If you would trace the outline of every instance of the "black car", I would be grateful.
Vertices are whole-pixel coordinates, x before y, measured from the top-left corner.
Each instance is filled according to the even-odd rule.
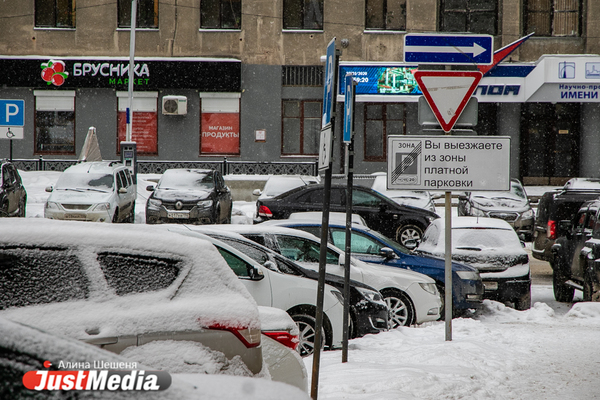
[[[0,217],[26,217],[26,208],[27,194],[17,169],[12,163],[6,160],[1,160],[1,166],[0,189]]]
[[[210,224],[230,223],[232,211],[232,198],[230,189],[226,185],[220,171],[205,169],[168,169],[163,174],[156,187],[150,185],[145,189],[152,192],[146,203],[146,224],[169,223]]]
[[[416,207],[401,205],[384,196],[370,188],[357,186],[352,189],[352,205],[353,213],[358,214],[364,219],[368,227],[404,245],[418,243],[428,225],[435,219],[439,217],[436,213]],[[257,200],[257,216],[255,223],[271,219],[287,219],[293,212],[314,211],[323,211],[324,185],[308,185],[297,188],[270,199]],[[333,184],[331,189],[330,212],[346,212],[346,195],[347,185]]]
[[[388,328],[389,311],[380,293],[375,289],[361,282],[350,280],[350,296],[349,300],[351,321],[350,338],[361,337],[368,334],[375,334]],[[303,267],[283,256],[253,241],[236,234],[239,238],[232,235],[221,234],[208,231],[200,231],[206,234],[228,244],[262,264],[271,260],[276,266],[279,272],[301,276],[309,279],[318,280],[319,273]],[[344,278],[326,272],[325,283],[337,288],[343,293],[344,285]]]
[[[572,302],[575,289],[583,291],[583,301],[600,301],[600,199],[583,203],[573,218],[574,219],[558,222],[565,234],[556,239],[551,249],[554,255],[553,272],[553,284],[555,299],[561,302]]]
[[[600,190],[594,189],[563,189],[565,188],[546,192],[539,200],[534,228],[534,234],[531,251],[534,258],[549,262],[552,266],[554,262],[554,254],[551,249],[555,241],[559,236],[563,236],[565,232],[559,224],[559,221],[572,220],[578,210],[584,202],[598,198],[600,195]]]

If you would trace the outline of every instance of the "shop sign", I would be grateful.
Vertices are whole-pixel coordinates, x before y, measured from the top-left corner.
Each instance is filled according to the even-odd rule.
[[[211,113],[203,112],[201,119],[201,123],[200,154],[240,154],[239,116],[239,113]]]

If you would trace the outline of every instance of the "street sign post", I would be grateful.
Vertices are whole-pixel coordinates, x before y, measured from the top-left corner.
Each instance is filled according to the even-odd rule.
[[[417,70],[414,75],[425,98],[430,106],[440,125],[445,132],[450,132],[470,99],[483,75],[480,71],[453,71],[439,70],[425,71]]]
[[[352,73],[346,74],[344,83],[345,89],[344,116],[343,143],[350,143],[353,135],[352,128],[354,105],[354,92],[355,86]]]
[[[2,99],[0,102],[0,139],[24,139],[24,100],[17,100],[13,99],[7,100]]]
[[[404,38],[404,61],[428,64],[491,64],[493,60],[493,37],[489,35],[454,35],[432,34],[406,34]]]

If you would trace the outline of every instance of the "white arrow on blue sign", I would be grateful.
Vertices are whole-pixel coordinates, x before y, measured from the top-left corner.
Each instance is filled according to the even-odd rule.
[[[493,37],[489,35],[454,35],[432,34],[406,34],[404,38],[404,61],[409,62],[435,64],[491,64],[493,60]]]
[[[0,99],[0,126],[16,126],[20,127],[24,126],[24,100],[4,100]]]

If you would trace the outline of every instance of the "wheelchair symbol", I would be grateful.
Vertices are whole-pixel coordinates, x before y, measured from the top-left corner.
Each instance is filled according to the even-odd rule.
[[[16,136],[15,133],[13,133],[10,129],[9,127],[6,133],[7,138],[11,139]]]

